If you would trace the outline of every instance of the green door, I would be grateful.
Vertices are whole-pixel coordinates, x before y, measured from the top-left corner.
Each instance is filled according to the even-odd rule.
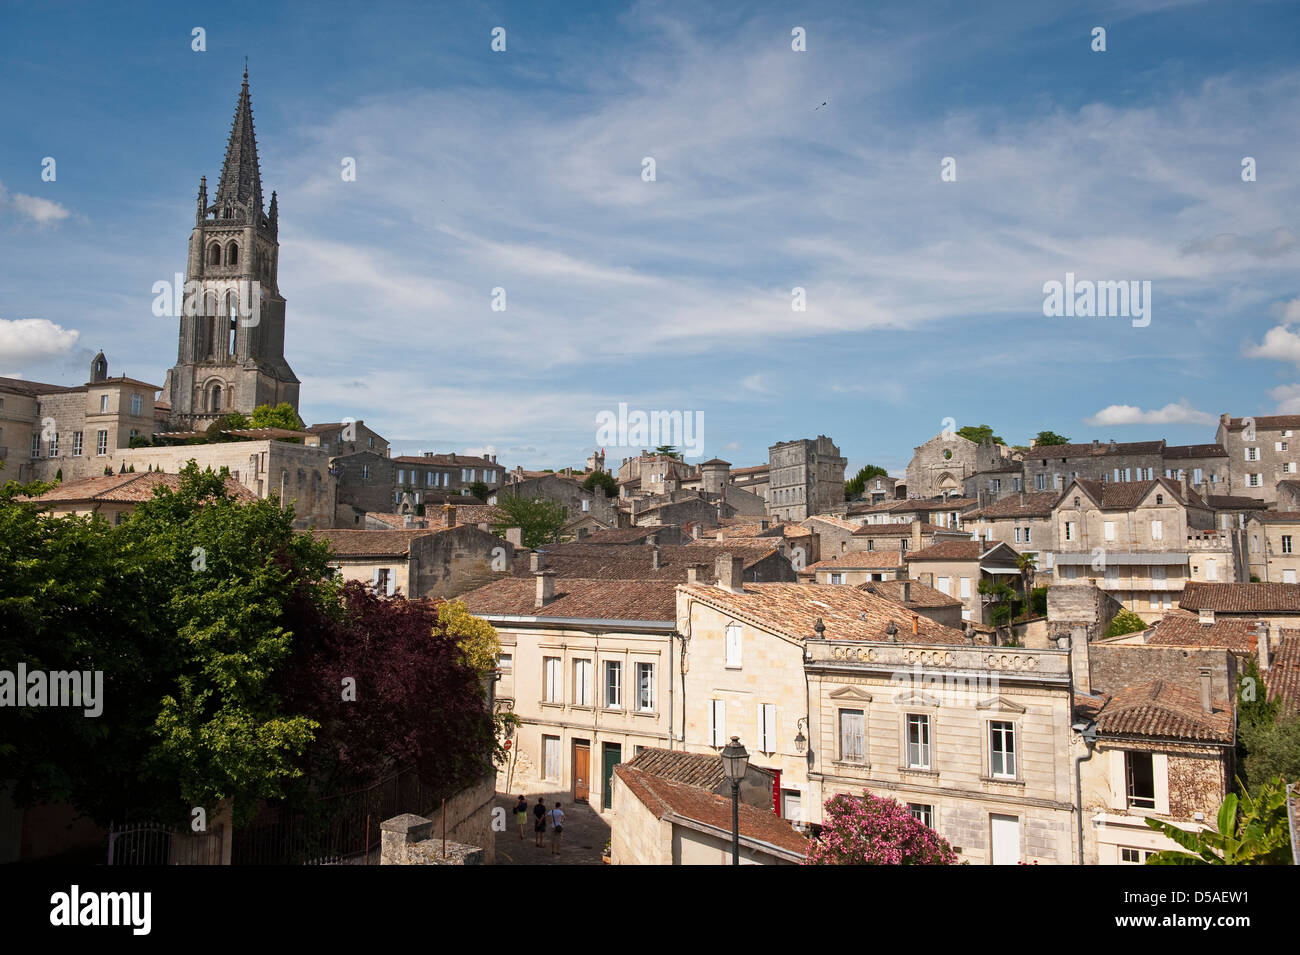
[[[604,784],[602,802],[605,809],[612,809],[612,782],[614,767],[621,762],[621,744],[603,743],[603,774]]]

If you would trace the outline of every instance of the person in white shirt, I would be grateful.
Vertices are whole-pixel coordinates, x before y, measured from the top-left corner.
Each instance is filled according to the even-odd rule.
[[[561,808],[561,803],[557,801],[554,809],[550,812],[552,829],[552,850],[553,854],[559,854],[560,850],[560,843],[562,834],[565,815]]]

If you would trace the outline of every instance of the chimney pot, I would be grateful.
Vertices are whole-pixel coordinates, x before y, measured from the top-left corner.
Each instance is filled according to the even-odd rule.
[[[1198,613],[1199,624],[1207,626],[1215,624],[1215,612],[1213,608],[1205,607],[1201,607]]]
[[[902,583],[902,599],[905,604],[911,601],[911,580],[904,580]]]
[[[652,547],[651,558],[651,568],[654,572],[660,570],[660,566],[661,554],[659,545],[655,542]]]
[[[687,565],[687,583],[693,585],[703,583],[703,576],[706,570],[707,565],[698,563]]]
[[[444,525],[449,528],[456,526],[456,506],[449,503],[444,505],[443,509],[444,515]]]
[[[1266,621],[1261,620],[1256,623],[1256,633],[1258,664],[1261,673],[1267,672],[1271,666],[1269,638],[1269,627]]]
[[[1199,670],[1199,679],[1201,703],[1203,711],[1208,714],[1213,712],[1211,693],[1211,668],[1202,666]]]
[[[544,555],[538,551],[533,551],[530,555],[530,571],[534,574],[544,570]]]
[[[536,590],[535,609],[544,607],[554,600],[556,575],[554,571],[544,570],[536,573],[537,586]]]

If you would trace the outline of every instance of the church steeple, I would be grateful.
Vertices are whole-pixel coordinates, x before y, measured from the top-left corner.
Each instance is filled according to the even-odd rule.
[[[231,129],[226,155],[212,209],[218,219],[238,219],[251,218],[256,222],[263,214],[262,189],[248,82],[248,73],[245,65],[242,85]]]

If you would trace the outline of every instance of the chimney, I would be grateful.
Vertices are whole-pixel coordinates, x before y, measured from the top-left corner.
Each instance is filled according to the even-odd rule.
[[[1186,503],[1189,499],[1189,481],[1187,469],[1180,469],[1179,474],[1179,480],[1182,499]]]
[[[697,522],[691,525],[691,530],[690,532],[692,539],[697,540],[701,539],[702,525]]]
[[[917,551],[923,548],[922,540],[923,536],[921,522],[915,520],[911,522],[911,547],[913,551]]]
[[[916,614],[912,614],[912,631],[913,635],[919,635],[919,616]]]
[[[727,553],[717,556],[715,566],[716,585],[732,593],[738,594],[743,593],[743,561],[741,557]]]
[[[661,551],[657,542],[653,544],[651,554],[651,570],[656,571],[660,570],[661,566],[660,562],[661,558]]]
[[[516,548],[522,548],[522,527],[510,527],[505,529],[505,537],[506,541]]]
[[[1200,624],[1207,626],[1215,624],[1215,612],[1213,608],[1206,607],[1202,607],[1199,611],[1198,617]]]
[[[1019,502],[1021,506],[1025,506],[1027,502],[1027,492],[1022,489],[1019,493]]]
[[[1258,666],[1261,673],[1267,672],[1270,666],[1269,627],[1267,621],[1259,620],[1256,625],[1256,633]]]
[[[537,583],[535,603],[535,609],[543,608],[553,601],[555,592],[555,581],[556,575],[554,571],[545,570],[535,573]]]
[[[1202,708],[1204,713],[1212,713],[1213,709],[1211,695],[1211,668],[1202,666],[1199,670],[1199,681],[1201,702]]]
[[[1090,649],[1088,639],[1087,630],[1081,626],[1071,627],[1069,636],[1070,662],[1073,681],[1076,693],[1091,694]]]
[[[530,555],[530,572],[535,574],[543,570],[545,564],[544,555],[539,551],[533,551]]]
[[[687,565],[687,583],[693,585],[703,583],[703,576],[706,571],[707,565],[699,563]]]
[[[911,579],[902,580],[902,586],[901,590],[902,602],[905,604],[911,602]]]

